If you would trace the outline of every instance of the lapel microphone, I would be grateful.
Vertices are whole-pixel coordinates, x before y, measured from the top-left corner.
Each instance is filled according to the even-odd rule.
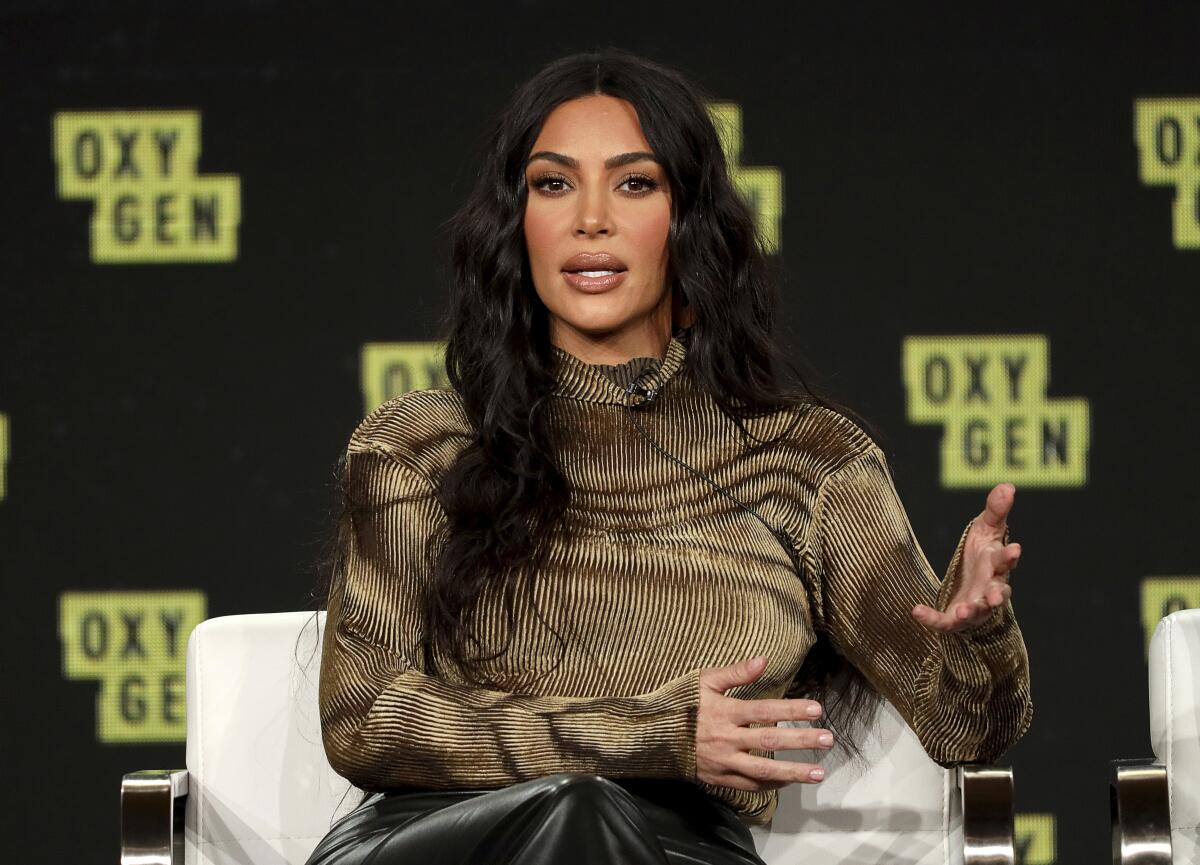
[[[649,371],[645,369],[626,387],[626,393],[632,396],[641,395],[643,398],[641,402],[635,404],[627,403],[627,407],[633,409],[639,409],[653,402],[658,394],[658,389],[649,389],[640,383],[640,379]]]

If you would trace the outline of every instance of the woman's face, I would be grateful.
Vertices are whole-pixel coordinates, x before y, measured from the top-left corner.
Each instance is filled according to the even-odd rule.
[[[608,95],[589,95],[562,103],[549,114],[533,146],[525,169],[528,193],[524,219],[524,231],[534,288],[550,315],[550,342],[588,362],[617,362],[635,356],[660,356],[671,334],[672,298],[666,284],[670,194],[665,173],[651,152],[631,103]]]

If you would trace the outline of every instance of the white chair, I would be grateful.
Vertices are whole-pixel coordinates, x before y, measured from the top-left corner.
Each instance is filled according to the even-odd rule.
[[[337,819],[357,806],[362,793],[332,771],[323,752],[316,691],[325,613],[289,612],[221,617],[201,623],[189,637],[187,656],[187,733],[185,770],[146,770],[125,775],[121,789],[122,865],[301,865]],[[886,862],[890,865],[1001,865],[1013,862],[1012,772],[979,766],[947,771],[930,760],[893,708],[885,706],[877,729],[866,744],[867,772],[822,758],[829,771],[822,784],[785,787],[772,826],[752,829],[760,854],[771,865]]]
[[[1112,828],[1112,860],[1115,865],[1163,865],[1200,862],[1200,609],[1186,609],[1168,615],[1159,622],[1152,637],[1149,655],[1149,697],[1151,744],[1154,759],[1114,760],[1110,793]]]

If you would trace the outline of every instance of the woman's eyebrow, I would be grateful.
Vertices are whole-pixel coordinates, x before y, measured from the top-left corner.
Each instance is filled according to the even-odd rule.
[[[604,167],[608,169],[619,167],[635,162],[646,160],[658,162],[657,158],[653,153],[644,151],[632,151],[612,156],[605,160]],[[537,159],[544,159],[574,169],[579,169],[579,162],[572,157],[552,151],[539,151],[530,155],[526,161],[527,164]]]

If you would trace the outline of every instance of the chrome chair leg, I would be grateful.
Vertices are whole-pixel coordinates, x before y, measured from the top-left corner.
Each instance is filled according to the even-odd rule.
[[[1112,772],[1110,776],[1110,810],[1113,865],[1171,865],[1173,856],[1171,835],[1169,794],[1166,767],[1149,759],[1112,760]]]
[[[980,765],[959,766],[957,779],[961,797],[964,853],[963,860],[966,865],[1015,865],[1014,829],[1014,797],[1013,774],[1011,768]]]
[[[184,810],[188,793],[188,772],[184,770],[144,770],[124,775],[122,780],[120,817],[121,831],[121,865],[184,865]]]

